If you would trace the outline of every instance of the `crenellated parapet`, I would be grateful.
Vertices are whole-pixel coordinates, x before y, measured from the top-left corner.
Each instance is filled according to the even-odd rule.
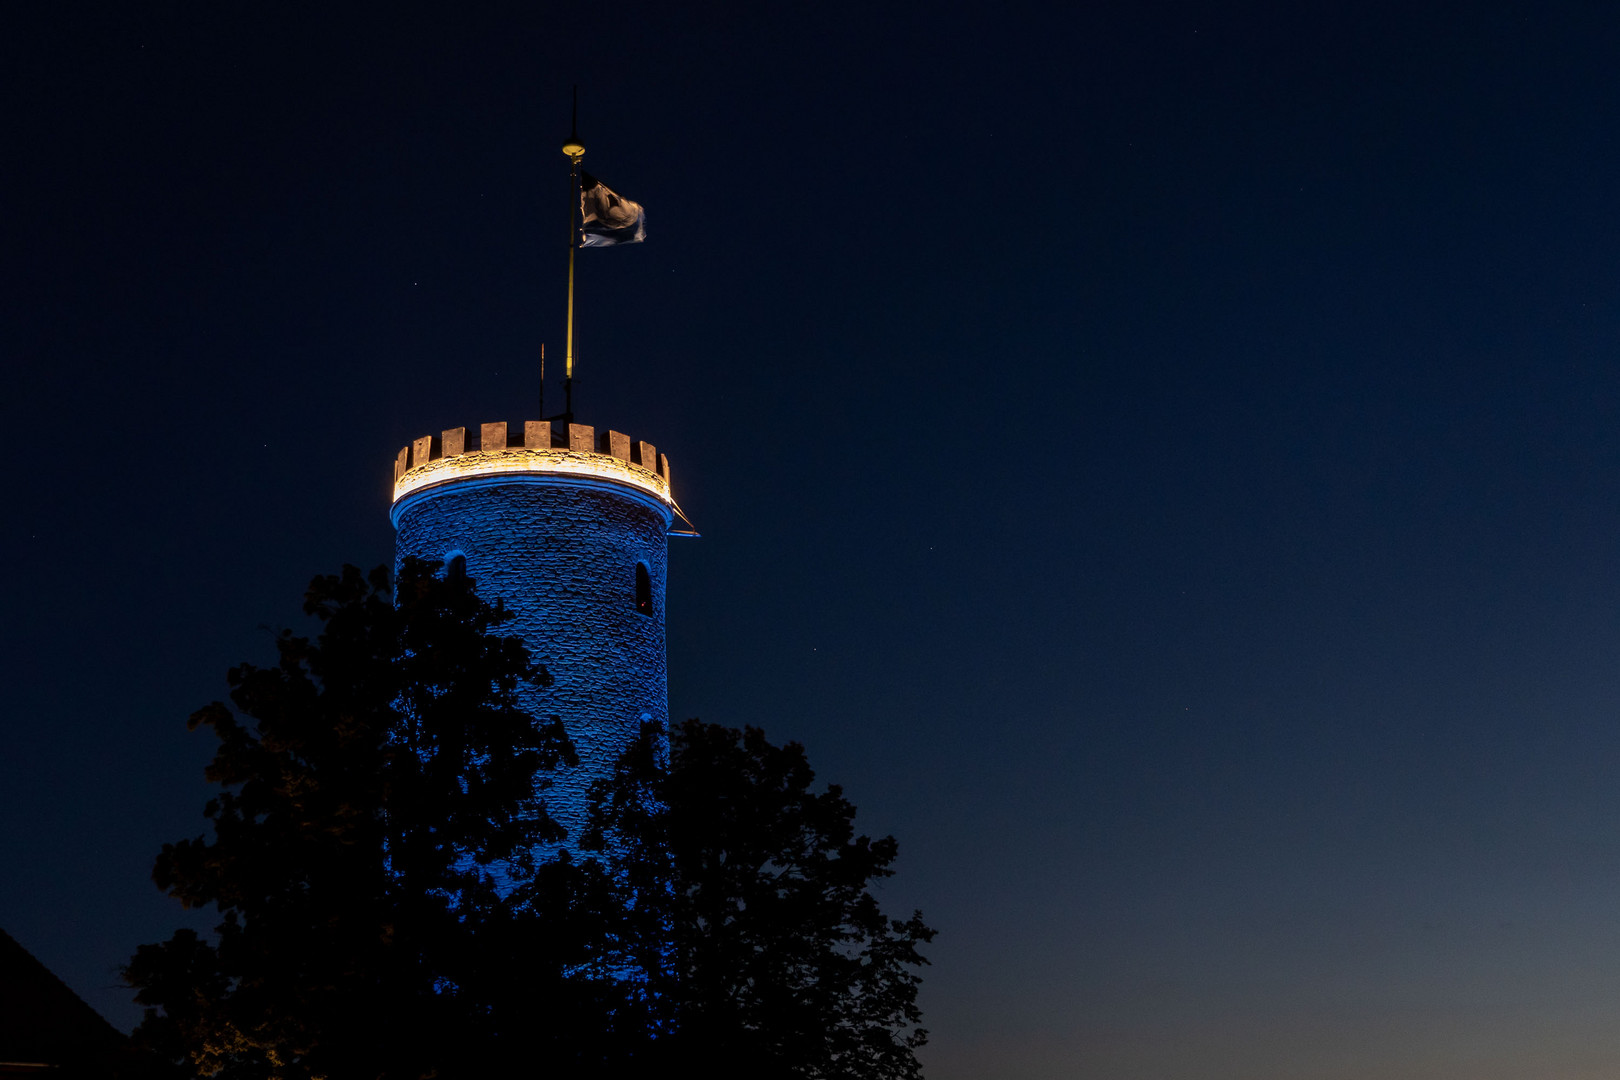
[[[461,481],[523,476],[573,478],[588,482],[622,485],[652,496],[667,507],[673,506],[668,457],[658,453],[653,445],[612,430],[598,432],[590,425],[543,420],[514,425],[503,422],[485,423],[474,429],[459,427],[420,437],[400,450],[395,460],[393,500],[396,508],[408,495]]]

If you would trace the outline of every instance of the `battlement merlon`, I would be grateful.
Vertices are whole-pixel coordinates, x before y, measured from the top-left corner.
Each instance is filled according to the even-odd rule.
[[[482,481],[521,476],[566,478],[623,486],[651,496],[668,511],[673,511],[668,458],[650,444],[609,429],[598,434],[592,426],[541,420],[512,425],[503,422],[485,423],[476,429],[476,446],[472,445],[467,428],[459,427],[419,438],[400,450],[394,462],[393,502],[396,509],[404,498],[423,490],[475,479]]]

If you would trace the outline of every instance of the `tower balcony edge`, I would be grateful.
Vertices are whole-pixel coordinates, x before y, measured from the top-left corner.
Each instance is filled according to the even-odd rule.
[[[549,421],[528,421],[519,426],[502,422],[484,423],[477,428],[477,446],[472,445],[465,427],[447,429],[439,434],[420,437],[399,451],[395,458],[391,517],[396,520],[404,505],[437,489],[471,483],[481,486],[504,482],[551,482],[621,489],[657,504],[668,518],[674,510],[668,458],[650,444],[609,429],[598,433],[592,426]]]

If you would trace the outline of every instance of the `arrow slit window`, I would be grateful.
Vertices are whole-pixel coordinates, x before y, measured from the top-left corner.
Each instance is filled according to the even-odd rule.
[[[649,570],[645,563],[637,562],[635,569],[635,605],[636,611],[644,615],[653,615],[652,591]]]

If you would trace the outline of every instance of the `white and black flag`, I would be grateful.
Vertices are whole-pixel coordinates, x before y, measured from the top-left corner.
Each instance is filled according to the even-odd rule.
[[[620,196],[588,173],[582,171],[581,176],[582,248],[590,248],[640,242],[645,239],[645,212],[640,204]]]

